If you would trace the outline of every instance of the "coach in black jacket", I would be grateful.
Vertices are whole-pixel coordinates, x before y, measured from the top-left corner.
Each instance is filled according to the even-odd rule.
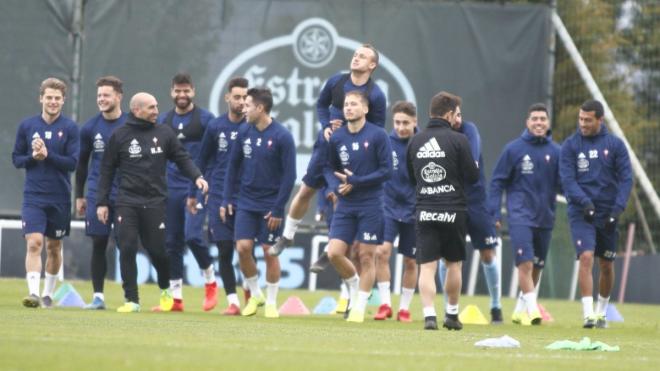
[[[115,223],[120,251],[120,266],[126,303],[117,309],[118,312],[136,312],[140,310],[137,283],[137,271],[136,256],[138,248],[138,235],[147,251],[158,274],[158,285],[162,289],[159,310],[169,311],[174,303],[169,291],[169,278],[167,257],[164,248],[166,222],[165,213],[167,193],[166,178],[166,165],[168,160],[176,163],[177,167],[205,193],[209,187],[203,176],[168,125],[155,125],[158,114],[157,101],[152,95],[145,93],[137,93],[130,101],[131,112],[125,125],[113,132],[102,161],[98,192],[97,215],[101,222],[107,223],[109,195],[112,181],[117,170],[119,174],[119,187],[116,203],[116,218]]]
[[[424,309],[425,329],[438,330],[435,309],[433,303],[436,292],[435,280],[438,259],[444,258],[447,268],[445,288],[448,298],[443,326],[449,329],[461,330],[462,325],[458,319],[458,301],[462,283],[461,270],[462,262],[465,258],[466,218],[466,199],[463,188],[464,182],[473,183],[477,181],[479,176],[478,166],[472,157],[467,138],[462,134],[453,131],[451,127],[460,113],[461,98],[445,92],[440,92],[432,98],[430,106],[430,121],[425,129],[413,137],[407,149],[407,165],[410,178],[416,186],[416,213],[417,259],[420,265],[419,288]]]

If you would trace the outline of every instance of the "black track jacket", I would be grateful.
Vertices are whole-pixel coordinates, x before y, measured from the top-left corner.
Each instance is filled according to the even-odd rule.
[[[417,221],[437,221],[422,217],[424,215],[437,215],[437,212],[454,211],[466,211],[466,198],[464,192],[464,182],[472,184],[479,179],[479,171],[476,163],[472,157],[468,140],[463,134],[453,131],[448,121],[441,119],[431,119],[425,129],[414,136],[409,143],[407,150],[407,167],[410,179],[416,187],[416,209],[418,216]]]
[[[166,125],[159,125],[137,118],[131,113],[128,117],[125,125],[115,130],[111,136],[101,164],[101,170],[98,191],[97,206],[107,206],[109,202],[109,196],[112,180],[117,169],[119,173],[119,181],[118,194],[114,206],[121,206],[158,207],[163,206],[167,198],[166,171],[167,160],[173,161],[184,175],[193,181],[202,175],[200,171],[194,164],[190,156],[177,138],[170,126]]]

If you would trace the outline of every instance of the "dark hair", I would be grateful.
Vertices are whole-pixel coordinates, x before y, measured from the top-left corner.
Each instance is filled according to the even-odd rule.
[[[45,94],[45,90],[49,88],[56,90],[61,90],[62,96],[66,96],[67,86],[62,80],[52,77],[50,77],[44,80],[43,80],[40,86],[40,96],[43,96]]]
[[[235,77],[231,79],[230,79],[228,83],[228,87],[227,91],[230,92],[234,87],[247,88],[248,86],[248,81],[246,78],[242,77]]]
[[[362,48],[366,48],[371,50],[374,54],[373,60],[376,64],[377,67],[379,64],[379,53],[377,49],[371,44],[370,43],[366,43],[361,45]]]
[[[273,105],[273,99],[272,94],[270,89],[266,88],[251,88],[247,90],[247,95],[251,97],[256,104],[260,104],[263,106],[266,113],[270,113]]]
[[[455,111],[457,107],[461,105],[462,101],[460,97],[444,91],[439,92],[431,100],[429,110],[429,114],[431,118],[440,118],[444,116],[447,112]]]
[[[595,112],[595,115],[597,119],[599,119],[603,117],[604,113],[604,108],[602,104],[602,103],[597,100],[587,100],[581,105],[580,109],[585,112]]]
[[[172,86],[177,85],[186,85],[194,86],[192,80],[191,75],[187,73],[178,73],[173,77],[172,82]]]
[[[545,112],[547,116],[549,114],[548,111],[547,106],[543,103],[533,103],[528,109],[528,117],[533,112]]]
[[[352,90],[350,91],[345,93],[345,97],[344,99],[348,96],[358,96],[363,104],[367,106],[369,106],[369,103],[367,98],[363,92],[359,90]]]
[[[100,77],[96,82],[96,87],[106,86],[110,86],[111,87],[118,93],[123,94],[123,82],[118,78],[114,76],[103,76],[105,77]]]
[[[410,102],[406,101],[398,101],[393,104],[393,105],[391,109],[393,115],[400,112],[412,117],[416,117],[417,115],[416,108],[414,104]]]

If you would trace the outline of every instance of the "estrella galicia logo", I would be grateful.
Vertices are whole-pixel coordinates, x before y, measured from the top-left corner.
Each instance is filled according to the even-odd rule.
[[[242,76],[248,79],[250,87],[261,86],[269,88],[273,94],[273,108],[270,115],[290,130],[296,144],[297,160],[297,175],[304,176],[307,163],[320,126],[316,111],[316,104],[319,94],[327,79],[339,72],[347,72],[354,52],[363,42],[339,35],[333,24],[322,18],[308,18],[296,25],[292,32],[263,41],[247,48],[225,64],[215,80],[210,95],[209,110],[217,116],[226,110],[222,97],[226,91],[226,84],[233,76]],[[374,75],[374,80],[385,94],[388,103],[398,100],[405,100],[416,103],[416,98],[411,84],[400,68],[380,50],[379,57],[379,66]]]

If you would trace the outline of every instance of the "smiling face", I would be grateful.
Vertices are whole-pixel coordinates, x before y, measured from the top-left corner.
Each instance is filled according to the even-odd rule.
[[[58,89],[46,88],[43,94],[40,96],[39,100],[42,106],[42,113],[52,118],[55,118],[60,115],[64,104],[65,98],[62,91]]]
[[[596,111],[584,111],[580,109],[578,117],[579,130],[583,136],[594,136],[600,132],[600,128],[602,123],[602,118],[596,118]]]
[[[252,96],[246,96],[245,103],[243,107],[243,113],[247,122],[251,124],[255,124],[258,123],[259,119],[262,115],[263,107],[259,105],[254,101]]]
[[[141,103],[133,112],[136,117],[150,122],[155,124],[156,123],[159,111],[158,110],[158,104],[156,100],[153,96],[149,95],[149,96],[144,97]]]
[[[175,105],[179,110],[184,111],[191,108],[192,102],[195,95],[195,91],[192,85],[188,84],[174,84],[171,89],[171,96]]]
[[[549,128],[550,123],[548,117],[547,112],[543,111],[534,111],[530,112],[526,121],[526,126],[530,134],[536,137],[541,137],[546,136]]]
[[[106,85],[97,87],[97,105],[100,112],[105,113],[109,113],[115,111],[119,107],[121,100],[122,94],[115,91],[113,87],[108,85]]]

